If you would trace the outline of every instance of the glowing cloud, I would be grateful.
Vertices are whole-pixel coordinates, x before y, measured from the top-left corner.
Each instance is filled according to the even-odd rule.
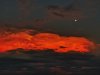
[[[70,51],[74,50],[72,51],[87,52],[88,52],[93,49],[95,48],[95,44],[91,41],[83,37],[79,37],[71,36],[70,37],[62,36],[56,34],[50,33],[38,33],[34,35],[31,35],[25,31],[26,32],[22,32],[12,33],[4,35],[0,35],[0,52],[4,52],[15,49],[20,48],[27,50],[46,50],[51,49],[56,52],[60,52],[61,53]]]

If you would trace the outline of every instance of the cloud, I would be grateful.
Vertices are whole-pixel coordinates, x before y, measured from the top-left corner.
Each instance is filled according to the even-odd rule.
[[[74,18],[75,19],[76,18],[80,18],[80,19],[85,17],[85,16],[79,5],[77,1],[73,1],[70,5],[66,6],[61,7],[63,6],[52,5],[48,5],[48,17],[52,19],[65,19],[70,20]]]
[[[30,30],[25,30],[23,31],[18,32],[14,33],[16,32],[10,32],[12,33],[7,32],[2,34],[0,34],[0,51],[3,52],[8,51],[14,49],[21,48],[27,50],[31,50],[29,49],[36,50],[44,50],[51,49],[56,52],[61,52],[61,53],[70,51],[72,50],[82,52],[90,52],[88,51],[95,48],[95,44],[91,41],[84,37],[68,36],[70,37],[63,36],[57,35],[59,34],[49,33],[40,33],[42,32],[35,34],[30,34],[35,32]]]

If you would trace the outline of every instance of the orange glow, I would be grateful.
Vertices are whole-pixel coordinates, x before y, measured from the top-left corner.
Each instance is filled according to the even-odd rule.
[[[51,49],[55,51],[56,52],[62,53],[64,52],[73,51],[71,50],[75,51],[84,52],[88,52],[93,49],[95,48],[95,44],[91,41],[83,37],[75,37],[69,36],[71,37],[61,36],[56,34],[50,33],[40,33],[33,35],[28,34],[30,33],[24,32],[16,32],[18,33],[13,33],[2,35],[0,35],[0,52],[4,52],[15,49],[20,48],[27,50],[44,50]]]

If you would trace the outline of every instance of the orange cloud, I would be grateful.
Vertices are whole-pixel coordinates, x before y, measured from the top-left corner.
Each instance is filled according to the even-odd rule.
[[[56,34],[50,33],[38,33],[34,35],[29,34],[27,31],[23,31],[25,32],[10,33],[9,35],[9,33],[4,35],[0,35],[0,52],[3,52],[15,49],[20,48],[27,50],[46,50],[51,49],[56,52],[60,52],[61,53],[70,51],[74,50],[72,51],[87,52],[88,52],[93,49],[95,48],[95,44],[91,41],[83,37],[79,37],[71,36],[70,37],[62,36]]]

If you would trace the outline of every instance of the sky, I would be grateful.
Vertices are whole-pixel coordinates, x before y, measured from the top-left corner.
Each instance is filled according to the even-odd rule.
[[[4,26],[8,25],[7,27],[21,28],[23,29],[26,28],[34,29],[46,32],[50,32],[55,33],[62,35],[71,36],[84,36],[90,38],[95,41],[99,43],[100,43],[100,33],[99,35],[100,29],[100,13],[99,7],[100,9],[100,1],[98,0],[0,0],[0,19],[1,27]]]

